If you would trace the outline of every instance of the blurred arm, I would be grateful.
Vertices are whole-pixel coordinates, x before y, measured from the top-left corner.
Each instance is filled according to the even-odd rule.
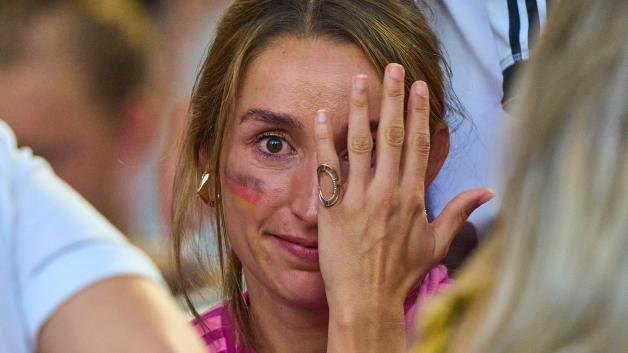
[[[163,281],[154,264],[140,251],[129,243],[112,225],[65,183],[56,177],[46,162],[36,157],[27,149],[18,149],[11,131],[0,119],[0,253],[2,286],[0,312],[8,312],[8,317],[3,316],[0,334],[0,351],[5,352],[3,338],[11,334],[15,339],[9,342],[10,352],[119,353],[204,352],[199,337],[178,311],[174,302],[161,285]]]
[[[179,311],[173,301],[164,290],[147,279],[133,276],[122,276],[100,281],[78,292],[59,307],[45,324],[40,332],[37,353],[135,353],[139,352],[162,353],[201,353],[205,351],[198,336]]]

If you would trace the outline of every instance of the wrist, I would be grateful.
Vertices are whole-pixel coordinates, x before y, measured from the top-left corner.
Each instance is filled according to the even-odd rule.
[[[330,323],[332,320],[337,324],[343,326],[352,326],[359,322],[376,322],[379,318],[383,319],[404,318],[403,300],[390,300],[386,301],[382,300],[375,301],[373,300],[369,301],[352,299],[353,300],[340,301],[333,303],[329,303],[329,309]]]
[[[340,348],[332,351],[345,352],[403,352],[405,348],[405,322],[403,304],[376,305],[359,303],[338,307],[330,308],[329,331],[329,347]]]
[[[388,312],[393,312],[397,310],[403,310],[403,306],[407,295],[406,291],[395,293],[380,291],[371,288],[367,290],[339,291],[333,292],[327,289],[326,292],[330,316],[335,315],[341,319],[353,320],[364,313],[373,312],[377,312],[381,313]]]

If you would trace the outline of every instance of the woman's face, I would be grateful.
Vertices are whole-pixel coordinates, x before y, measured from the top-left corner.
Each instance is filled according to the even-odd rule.
[[[248,287],[259,295],[270,295],[293,305],[312,308],[326,306],[325,292],[318,262],[317,237],[318,204],[317,161],[313,126],[316,110],[326,108],[334,127],[336,148],[342,161],[344,176],[347,170],[346,138],[349,110],[349,99],[352,77],[357,74],[367,74],[369,81],[369,105],[374,137],[379,114],[381,85],[376,72],[358,47],[319,39],[284,38],[274,42],[249,65],[237,102],[236,113],[227,129],[221,162],[222,192],[226,229],[232,247],[243,264]]]

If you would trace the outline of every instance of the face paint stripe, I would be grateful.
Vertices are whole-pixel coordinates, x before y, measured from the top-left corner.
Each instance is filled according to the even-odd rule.
[[[232,198],[235,203],[245,208],[249,211],[251,211],[251,212],[256,210],[256,205],[255,205],[241,197],[241,196],[237,195],[230,190],[227,189],[226,191],[228,195]]]
[[[226,180],[226,185],[228,193],[239,203],[250,208],[256,208],[260,201],[262,196],[260,193],[244,185],[235,182],[230,180]]]

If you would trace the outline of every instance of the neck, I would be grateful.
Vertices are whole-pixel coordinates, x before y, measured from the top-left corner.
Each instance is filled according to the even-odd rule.
[[[299,352],[310,353],[321,353],[326,351],[327,347],[328,325],[329,312],[327,306],[312,309],[299,307],[290,304],[279,298],[257,283],[247,281],[250,300],[250,308],[252,316],[251,327],[255,333],[256,347],[259,353],[290,353],[295,352],[297,346]]]

